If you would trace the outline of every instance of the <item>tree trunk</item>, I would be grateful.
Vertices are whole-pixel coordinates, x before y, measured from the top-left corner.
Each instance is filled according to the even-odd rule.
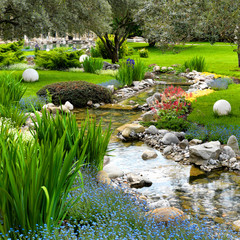
[[[239,41],[238,46],[237,52],[238,56],[238,66],[240,69],[240,43]]]
[[[148,42],[150,47],[154,47],[156,43],[156,41],[152,40],[149,39]]]

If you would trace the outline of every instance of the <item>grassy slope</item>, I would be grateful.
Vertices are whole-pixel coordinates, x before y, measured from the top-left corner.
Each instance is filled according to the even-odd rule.
[[[24,96],[27,97],[31,95],[35,95],[37,91],[43,87],[43,86],[57,82],[70,81],[85,81],[97,84],[98,83],[105,82],[111,79],[113,79],[113,77],[108,75],[99,75],[87,73],[75,72],[54,71],[38,71],[39,75],[39,80],[38,82],[30,83],[24,83],[24,84],[27,88],[27,90]],[[14,73],[20,76],[22,75],[23,71],[14,71]],[[4,71],[0,71],[0,73],[2,72]]]
[[[188,116],[188,120],[201,124],[205,125],[209,123],[218,124],[240,125],[240,85],[233,84],[232,83],[227,90],[217,91],[213,93],[206,96],[199,97],[196,102],[193,102],[193,112]],[[231,115],[227,116],[218,117],[214,116],[213,111],[213,106],[216,101],[222,99],[223,99],[228,101],[231,105],[232,110]]]
[[[175,46],[174,51],[180,53],[175,53],[171,51],[164,52],[159,49],[155,47],[148,47],[148,44],[144,43],[128,43],[129,46],[137,49],[145,47],[149,50],[149,58],[143,59],[147,65],[155,63],[161,66],[169,66],[173,64],[183,64],[187,60],[195,56],[201,56],[205,57],[208,67],[208,71],[229,76],[234,76],[240,78],[240,69],[237,65],[237,54],[232,50],[236,49],[236,46],[224,43],[217,43],[213,45],[209,43],[195,43],[187,44],[184,46]],[[133,55],[137,56],[137,52]]]

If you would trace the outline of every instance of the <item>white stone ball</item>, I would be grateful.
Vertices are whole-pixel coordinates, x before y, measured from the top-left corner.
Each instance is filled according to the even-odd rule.
[[[37,71],[33,69],[27,69],[23,72],[22,77],[25,82],[34,82],[39,80],[39,75]]]
[[[84,54],[80,56],[79,61],[80,62],[85,62],[83,61],[87,58],[89,58],[89,56],[85,54]]]
[[[222,116],[230,114],[231,110],[231,106],[229,102],[225,100],[219,100],[216,102],[215,103],[213,107],[213,112],[219,116]]]

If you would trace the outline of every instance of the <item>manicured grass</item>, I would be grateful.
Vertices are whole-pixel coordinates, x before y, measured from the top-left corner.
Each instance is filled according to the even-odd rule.
[[[205,57],[207,65],[208,71],[224,75],[237,77],[240,78],[240,68],[238,68],[238,61],[237,54],[232,50],[236,49],[236,45],[232,45],[227,43],[217,43],[213,45],[209,43],[201,43],[189,43],[185,45],[181,45],[175,46],[171,51],[165,51],[160,49],[156,47],[149,47],[147,43],[128,43],[128,46],[132,47],[137,50],[145,47],[149,50],[149,58],[142,58],[144,62],[148,65],[155,63],[161,66],[169,66],[175,64],[181,64],[195,56],[201,56]],[[132,57],[140,56],[136,50]]]
[[[27,88],[27,90],[24,96],[25,97],[31,96],[32,95],[36,95],[36,92],[46,85],[51,84],[56,82],[73,81],[85,81],[97,84],[103,82],[113,79],[113,77],[109,75],[100,75],[88,73],[76,72],[55,71],[39,71],[38,69],[39,76],[39,80],[38,82],[30,83],[23,83]],[[23,71],[14,71],[14,73],[20,76],[22,75]],[[0,74],[4,72],[5,71],[0,71]],[[8,71],[9,73],[13,71]]]
[[[211,94],[197,98],[197,101],[192,104],[193,109],[192,113],[188,116],[188,120],[192,122],[196,122],[196,123],[205,125],[210,124],[215,124],[236,125],[240,125],[240,85],[233,84],[228,86],[230,87],[226,90],[217,91]],[[231,105],[232,110],[231,115],[218,117],[214,115],[213,110],[213,106],[216,101],[222,99],[223,99],[228,101]]]

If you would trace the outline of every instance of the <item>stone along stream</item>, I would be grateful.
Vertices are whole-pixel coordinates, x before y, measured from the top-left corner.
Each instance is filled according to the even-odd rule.
[[[201,217],[206,217],[212,219],[218,223],[229,223],[239,219],[240,209],[240,176],[234,173],[221,171],[215,171],[207,174],[193,166],[180,164],[170,159],[166,159],[160,152],[155,150],[159,156],[155,159],[144,161],[141,156],[144,151],[151,148],[141,142],[129,142],[125,143],[118,140],[116,136],[116,129],[120,126],[126,123],[130,123],[139,118],[142,112],[130,110],[126,108],[115,109],[116,104],[104,109],[88,109],[89,115],[99,120],[102,118],[102,126],[107,126],[111,121],[113,133],[109,146],[110,151],[110,162],[117,166],[125,173],[139,173],[150,180],[153,183],[151,187],[145,187],[137,190],[155,201],[159,199],[165,199],[169,201],[170,205],[181,209],[186,212],[193,215],[197,214]],[[157,91],[161,91],[167,86],[156,86],[123,102],[127,105],[130,100],[140,104],[144,103],[146,98],[153,95]],[[87,109],[76,109],[74,112],[79,122],[85,119],[87,113]]]

